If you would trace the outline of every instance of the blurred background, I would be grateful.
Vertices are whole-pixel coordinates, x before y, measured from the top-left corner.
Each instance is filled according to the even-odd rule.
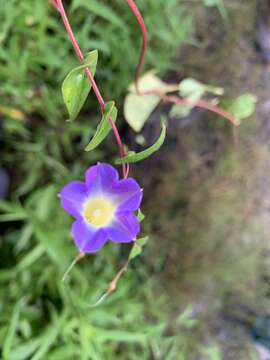
[[[229,360],[270,359],[270,188],[269,184],[270,156],[269,140],[270,136],[270,79],[269,75],[270,47],[270,2],[266,0],[137,0],[149,30],[150,44],[145,70],[155,69],[164,80],[174,83],[188,77],[225,89],[224,101],[248,91],[258,97],[257,109],[254,115],[235,128],[218,116],[203,110],[195,109],[185,118],[169,117],[170,107],[159,106],[141,131],[147,147],[159,134],[160,113],[168,115],[168,134],[165,144],[157,154],[132,168],[132,174],[143,187],[145,196],[142,209],[146,216],[143,225],[143,234],[149,234],[150,239],[142,255],[134,260],[115,292],[98,307],[92,307],[128,257],[129,247],[109,244],[98,254],[89,255],[75,267],[65,283],[61,280],[64,272],[76,254],[70,233],[71,218],[60,208],[57,194],[63,185],[74,179],[82,179],[86,168],[100,160],[112,162],[117,152],[113,136],[109,137],[99,149],[89,153],[83,151],[100,120],[97,101],[91,93],[78,119],[70,124],[65,121],[68,116],[61,96],[61,83],[68,72],[78,64],[57,13],[48,1],[22,0],[0,1],[0,227],[0,358],[6,360],[34,360],[103,359]],[[123,117],[123,102],[127,87],[133,80],[140,43],[140,34],[136,22],[125,1],[72,0],[64,2],[83,52],[99,49],[99,60],[96,77],[105,98],[116,100],[120,114],[118,121],[125,142],[136,150],[141,149]]]

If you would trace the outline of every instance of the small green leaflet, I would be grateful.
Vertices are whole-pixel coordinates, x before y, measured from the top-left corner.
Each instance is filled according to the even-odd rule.
[[[86,67],[89,68],[93,76],[95,74],[98,57],[98,50],[90,51],[85,58],[84,64],[71,70],[64,80],[62,86],[62,92],[63,98],[69,114],[69,120],[71,121],[75,120],[84,104],[89,93],[91,88],[91,85],[86,75],[85,71]]]
[[[166,127],[163,121],[161,124],[162,128],[160,136],[154,144],[148,148],[138,153],[133,152],[124,157],[120,158],[118,158],[115,162],[115,164],[132,163],[134,163],[142,160],[148,157],[158,150],[162,145],[164,142],[166,135]]]
[[[179,94],[180,96],[189,100],[195,103],[202,98],[205,93],[210,93],[215,95],[220,96],[224,94],[224,90],[222,88],[204,84],[192,78],[186,78],[180,82],[179,87]],[[174,117],[183,117],[189,115],[194,106],[195,105],[183,105],[185,104],[177,105],[179,104],[173,106],[171,110],[170,115]]]
[[[142,209],[139,209],[137,215],[137,220],[138,218],[139,222],[142,222],[145,218],[145,216],[141,210]]]
[[[106,137],[109,133],[111,129],[111,124],[110,126],[109,118],[111,117],[114,122],[116,121],[117,115],[117,109],[115,106],[115,102],[113,101],[108,101],[105,106],[105,110],[100,123],[98,126],[96,131],[93,137],[90,142],[85,149],[85,151],[90,151],[96,148]]]
[[[130,252],[129,256],[129,260],[131,260],[135,258],[136,257],[141,254],[144,246],[147,242],[149,238],[148,236],[141,238],[136,240]]]
[[[240,96],[235,99],[225,99],[222,103],[223,107],[228,111],[230,112],[236,117],[240,120],[247,118],[253,114],[256,108],[256,104],[257,100],[256,96],[253,95],[249,93],[247,93]]]
[[[220,87],[216,87],[211,85],[201,83],[195,79],[191,78],[187,78],[183,80],[182,80],[179,85],[179,91],[181,96],[186,97],[196,94],[198,98],[202,97],[205,92],[211,93],[215,95],[220,96],[224,94],[224,89]]]

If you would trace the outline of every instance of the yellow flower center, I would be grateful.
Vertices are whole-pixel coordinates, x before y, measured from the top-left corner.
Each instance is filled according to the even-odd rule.
[[[114,213],[114,209],[113,205],[110,200],[102,197],[92,199],[88,200],[85,206],[84,211],[84,216],[87,222],[92,225],[97,227],[101,227],[106,225],[109,224],[113,217]]]

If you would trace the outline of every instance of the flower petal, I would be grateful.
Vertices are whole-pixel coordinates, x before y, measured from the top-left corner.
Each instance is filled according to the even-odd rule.
[[[121,180],[114,184],[110,191],[112,198],[118,205],[117,212],[128,211],[136,211],[140,206],[143,194],[142,190],[136,181],[132,177],[127,179]]]
[[[108,239],[108,236],[106,231],[102,229],[97,229],[88,225],[82,220],[78,220],[73,223],[72,230],[72,234],[76,245],[80,251],[87,252],[95,252],[102,248]]]
[[[109,164],[101,163],[96,164],[98,165],[92,166],[85,172],[86,183],[89,193],[94,194],[98,193],[103,192],[111,188],[115,182],[119,179],[119,175],[116,169],[110,165]]]
[[[138,220],[134,214],[130,213],[120,213],[122,214],[117,214],[116,218],[113,221],[106,229],[108,234],[108,236],[112,241],[117,242],[130,242],[135,240],[138,233],[139,233],[140,229],[140,225]]]
[[[76,218],[80,218],[82,213],[83,208],[83,204],[87,197],[87,189],[84,183],[79,181],[72,181],[63,188],[59,194],[61,201],[61,205],[64,209],[67,212],[71,215]]]

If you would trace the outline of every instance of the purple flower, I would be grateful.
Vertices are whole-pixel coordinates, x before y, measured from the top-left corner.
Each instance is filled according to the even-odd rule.
[[[76,245],[81,252],[97,252],[109,239],[114,242],[125,243],[134,241],[140,230],[140,225],[138,220],[134,213],[139,207],[141,203],[143,193],[137,182],[132,178],[119,180],[118,172],[111,165],[103,163],[99,163],[89,168],[85,174],[85,182],[73,181],[66,185],[60,192],[61,206],[71,215],[76,219],[72,227],[72,234]]]

